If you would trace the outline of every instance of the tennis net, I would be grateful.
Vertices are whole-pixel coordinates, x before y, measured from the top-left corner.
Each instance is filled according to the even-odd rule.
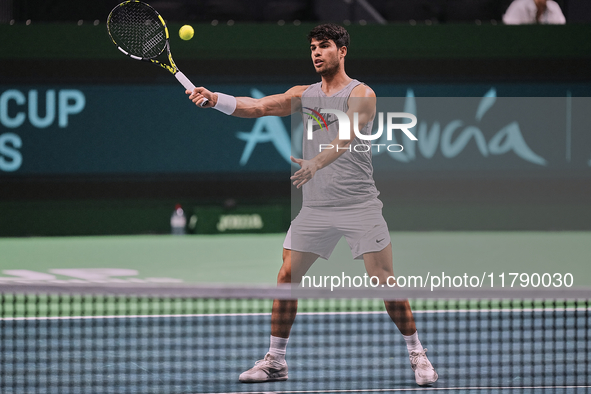
[[[384,309],[382,298],[392,297],[392,293],[348,291],[334,292],[308,290],[299,293],[283,288],[196,287],[158,287],[2,285],[0,323],[0,393],[137,393],[336,392],[386,392],[418,389],[404,340]],[[550,292],[444,291],[424,293],[398,289],[395,298],[410,298],[421,342],[439,375],[434,389],[528,392],[547,387],[555,392],[591,392],[591,314],[586,291]],[[281,382],[242,384],[237,377],[264,356],[269,347],[272,299],[301,299],[287,350],[289,380]]]

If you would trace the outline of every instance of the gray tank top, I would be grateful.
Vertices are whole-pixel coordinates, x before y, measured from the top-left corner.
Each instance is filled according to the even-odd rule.
[[[347,151],[331,164],[317,172],[312,179],[303,185],[303,206],[313,207],[346,206],[366,202],[376,198],[379,194],[374,182],[371,149],[371,141],[362,140],[356,137],[351,144],[351,151]],[[303,158],[309,160],[319,154],[321,144],[330,144],[338,135],[338,122],[335,114],[322,114],[326,124],[317,116],[321,109],[336,109],[346,113],[349,109],[348,102],[352,90],[362,82],[353,79],[347,86],[337,93],[329,97],[321,90],[321,82],[309,86],[302,94],[302,115],[304,124],[303,149]],[[313,125],[312,139],[308,141],[307,134],[308,119],[312,119]],[[359,132],[363,134],[370,134],[373,126],[372,120]]]

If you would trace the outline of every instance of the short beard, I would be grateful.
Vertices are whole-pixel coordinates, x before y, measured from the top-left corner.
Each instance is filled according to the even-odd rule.
[[[339,69],[340,69],[339,64],[338,64],[333,67],[325,69],[321,71],[317,71],[317,73],[321,75],[323,77],[329,77],[334,75],[338,73]]]

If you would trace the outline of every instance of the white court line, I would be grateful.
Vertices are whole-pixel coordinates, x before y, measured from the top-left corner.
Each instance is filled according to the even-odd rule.
[[[142,318],[165,318],[188,317],[231,317],[254,316],[270,316],[271,312],[263,313],[230,313],[208,314],[172,314],[160,315],[156,314],[150,315],[111,315],[89,316],[63,316],[41,317],[6,317],[0,318],[0,321],[55,320],[68,320],[109,319]],[[542,312],[583,312],[589,310],[585,308],[581,307],[579,308],[535,308],[513,309],[462,309],[440,310],[419,310],[413,311],[413,314],[425,314],[432,313],[436,314],[445,313],[501,313],[510,312],[519,313]],[[297,315],[362,315],[383,314],[387,311],[351,311],[347,312],[301,312]]]
[[[275,391],[269,392],[261,391],[249,392],[207,393],[200,393],[203,394],[295,394],[318,393],[337,393],[360,392],[387,392],[410,391],[418,391],[427,390],[431,391],[468,390],[504,390],[527,389],[549,389],[553,390],[560,389],[568,389],[591,388],[591,386],[506,386],[497,386],[495,387],[427,387],[405,388],[381,389],[358,389],[336,390],[313,390]]]

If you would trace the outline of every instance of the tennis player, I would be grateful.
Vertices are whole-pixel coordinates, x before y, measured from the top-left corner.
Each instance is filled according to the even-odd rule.
[[[368,275],[378,277],[381,284],[387,284],[388,276],[393,276],[392,249],[388,227],[382,215],[382,206],[374,181],[370,149],[351,149],[351,147],[370,142],[356,137],[352,128],[347,139],[338,139],[338,122],[328,123],[324,130],[314,131],[312,141],[304,137],[302,159],[290,158],[301,167],[291,178],[295,186],[303,189],[303,207],[292,223],[283,245],[283,264],[278,275],[278,284],[300,283],[302,277],[319,256],[327,260],[341,237],[345,237],[356,259],[363,259]],[[234,97],[221,93],[213,93],[202,87],[186,92],[198,108],[205,99],[209,100],[203,108],[211,107],[229,115],[247,118],[267,116],[286,116],[299,111],[306,113],[324,102],[354,118],[353,114],[357,112],[358,126],[361,134],[370,134],[376,111],[376,96],[371,88],[347,75],[344,67],[350,39],[348,33],[343,27],[333,24],[323,24],[314,28],[308,35],[314,68],[321,77],[321,82],[307,86],[295,86],[283,93],[260,98]],[[288,369],[285,357],[290,332],[297,313],[297,300],[275,300],[273,304],[270,346],[268,353],[251,368],[239,376],[240,382],[262,382],[288,380]],[[434,383],[439,378],[419,340],[411,308],[407,300],[384,301],[387,312],[404,337],[417,384],[422,386]],[[319,145],[334,148],[319,151]]]

